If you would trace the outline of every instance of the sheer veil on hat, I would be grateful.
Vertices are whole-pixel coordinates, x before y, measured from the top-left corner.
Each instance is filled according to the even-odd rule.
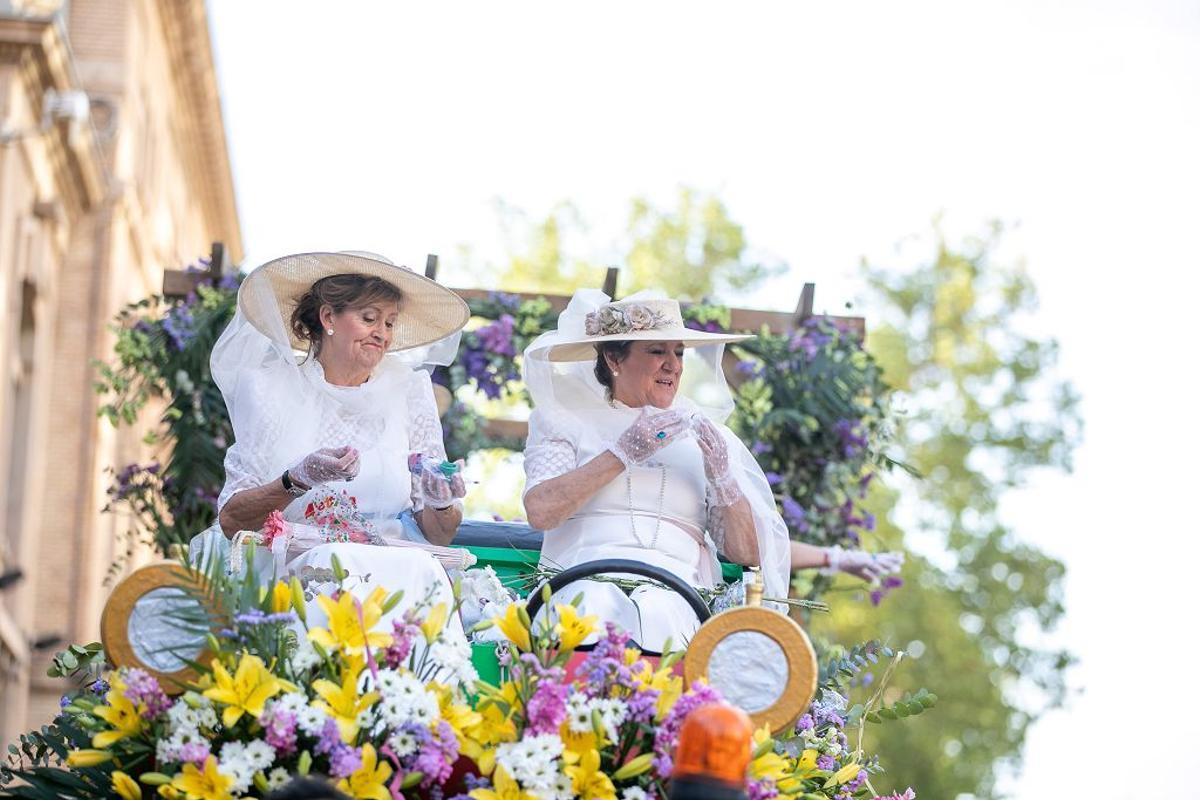
[[[239,376],[258,370],[300,365],[309,349],[290,329],[290,316],[299,298],[319,279],[338,274],[359,274],[383,278],[397,287],[403,295],[392,346],[376,373],[386,372],[403,363],[406,367],[447,365],[456,358],[460,335],[471,314],[465,302],[450,290],[380,256],[359,252],[326,253],[318,252],[291,255],[272,260],[252,271],[239,286],[237,312],[215,345],[210,361],[213,377],[229,403]]]

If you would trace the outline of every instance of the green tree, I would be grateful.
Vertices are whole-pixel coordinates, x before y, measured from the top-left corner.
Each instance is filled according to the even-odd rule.
[[[1082,432],[1074,389],[1055,374],[1056,341],[1021,333],[1022,323],[1036,307],[1036,288],[1021,267],[998,263],[994,255],[1004,231],[996,224],[984,234],[951,247],[937,230],[933,255],[913,269],[863,269],[873,297],[868,345],[908,413],[897,439],[901,457],[925,476],[912,482],[896,475],[889,488],[877,487],[869,503],[880,516],[880,547],[920,541],[930,558],[912,558],[903,572],[908,585],[888,598],[877,613],[863,603],[836,602],[833,617],[814,621],[818,629],[846,643],[877,635],[916,656],[905,669],[905,683],[931,687],[940,697],[936,712],[907,722],[902,735],[880,735],[877,749],[891,774],[887,785],[916,787],[924,797],[953,798],[963,793],[992,798],[999,769],[1018,765],[1027,728],[1040,713],[1061,703],[1069,653],[1035,643],[1061,617],[1063,565],[1016,535],[998,513],[1005,491],[1023,485],[1037,468],[1071,469],[1070,455]]]
[[[625,241],[620,258],[619,294],[627,295],[644,288],[659,288],[677,299],[696,301],[727,288],[748,289],[782,268],[765,266],[747,258],[745,232],[730,216],[727,208],[717,197],[681,187],[675,208],[659,209],[642,196],[631,201]],[[601,288],[606,268],[595,259],[577,255],[587,231],[575,206],[561,202],[540,222],[530,223],[521,213],[501,204],[501,223],[509,244],[508,263],[497,276],[502,290],[569,294],[579,287]]]

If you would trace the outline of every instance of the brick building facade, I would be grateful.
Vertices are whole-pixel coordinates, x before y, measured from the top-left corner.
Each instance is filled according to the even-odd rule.
[[[207,252],[213,240],[225,241],[235,262],[241,260],[241,239],[203,0],[0,0],[0,576],[0,657],[0,743],[50,719],[62,686],[44,675],[54,643],[95,640],[120,518],[100,513],[110,478],[105,469],[148,458],[137,428],[116,429],[98,418],[92,360],[109,358],[113,341],[107,325],[122,305],[160,290],[164,269],[179,268]]]

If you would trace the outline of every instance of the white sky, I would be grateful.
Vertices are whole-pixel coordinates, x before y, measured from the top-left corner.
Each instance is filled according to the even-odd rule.
[[[698,3],[327,3],[209,0],[249,265],[280,254],[313,249],[364,249],[420,269],[427,251],[443,256],[443,279],[455,286],[478,283],[456,254],[467,244],[477,265],[500,257],[494,202],[499,197],[539,218],[559,200],[574,200],[592,226],[589,255],[609,260],[620,240],[629,198],[640,193],[669,204],[680,183],[719,192],[756,250],[791,264],[791,272],[739,304],[791,309],[803,281],[817,282],[817,306],[833,312],[856,295],[855,269],[861,255],[886,258],[902,237],[927,231],[932,215],[945,211],[949,231],[973,231],[993,217],[1021,223],[1008,247],[1025,258],[1043,297],[1037,327],[1060,338],[1064,370],[1084,396],[1086,436],[1072,477],[1042,476],[1006,506],[1021,535],[1068,561],[1068,617],[1055,636],[1083,659],[1070,679],[1082,692],[1067,710],[1040,721],[1029,740],[1023,775],[1007,782],[1016,798],[1195,796],[1179,786],[1187,768],[1171,756],[1200,751],[1197,702],[1186,678],[1194,653],[1193,565],[1200,562],[1195,511],[1188,507],[1198,443],[1188,350],[1200,281],[1200,4],[1191,2]]]

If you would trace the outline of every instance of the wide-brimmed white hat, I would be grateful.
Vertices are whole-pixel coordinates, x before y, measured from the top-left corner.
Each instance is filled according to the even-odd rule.
[[[749,339],[752,335],[700,331],[684,326],[679,302],[664,298],[632,297],[625,300],[607,303],[586,314],[581,330],[563,330],[561,325],[555,336],[546,338],[541,347],[532,347],[529,353],[538,353],[553,362],[585,361],[596,358],[596,345],[608,341],[680,341],[686,346],[696,346],[729,343]]]
[[[239,308],[252,325],[268,337],[275,336],[272,320],[281,316],[293,349],[308,350],[308,343],[298,338],[290,329],[290,319],[299,299],[320,279],[339,274],[355,274],[382,278],[400,290],[402,296],[390,351],[401,351],[419,347],[444,339],[462,329],[469,320],[470,312],[466,302],[453,292],[435,282],[404,267],[395,265],[382,256],[359,252],[314,252],[284,256],[263,264],[246,277],[239,292]],[[263,285],[269,286],[269,292],[256,291]],[[269,298],[273,298],[276,308],[268,308]]]

